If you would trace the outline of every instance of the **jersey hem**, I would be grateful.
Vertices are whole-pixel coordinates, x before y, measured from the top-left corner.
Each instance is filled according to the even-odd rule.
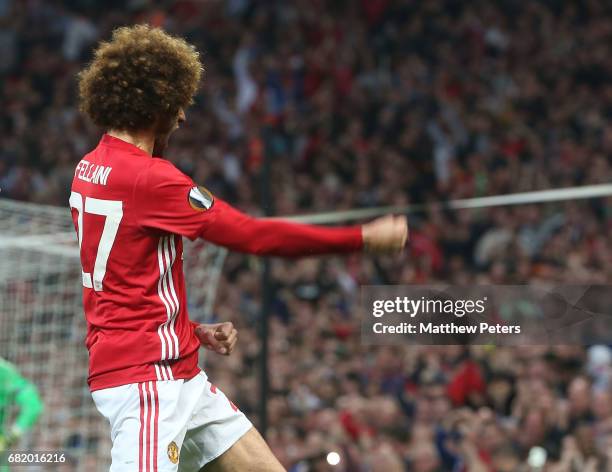
[[[151,381],[164,381],[166,380],[161,380],[155,375],[149,375],[142,376],[136,376],[132,377],[128,380],[110,382],[106,382],[102,379],[94,380],[89,382],[89,388],[90,392],[126,385]],[[183,374],[174,375],[173,380],[190,380],[201,372],[203,372],[197,364],[193,370]],[[106,374],[109,376],[116,377],[116,372],[111,374]]]

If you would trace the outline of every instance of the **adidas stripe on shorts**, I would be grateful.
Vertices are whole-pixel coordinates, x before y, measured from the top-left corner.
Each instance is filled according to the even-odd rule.
[[[206,464],[223,454],[251,428],[252,424],[240,410],[226,397],[224,393],[209,382],[205,373],[201,372],[189,380],[170,380],[135,383],[94,391],[92,395],[97,409],[110,422],[112,443],[110,472],[197,472]]]

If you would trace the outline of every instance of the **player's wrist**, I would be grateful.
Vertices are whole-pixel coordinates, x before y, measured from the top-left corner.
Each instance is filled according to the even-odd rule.
[[[362,251],[367,252],[371,252],[371,227],[367,224],[362,224],[361,227],[362,250]]]

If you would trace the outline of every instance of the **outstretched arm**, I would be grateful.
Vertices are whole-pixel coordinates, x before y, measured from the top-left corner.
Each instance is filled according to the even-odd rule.
[[[136,208],[142,228],[158,230],[182,235],[192,239],[200,237],[233,250],[253,254],[292,257],[351,252],[364,248],[372,252],[392,252],[400,250],[406,242],[408,231],[405,217],[383,217],[362,226],[339,227],[333,228],[301,224],[275,219],[261,219],[251,217],[239,211],[224,201],[214,197],[205,188],[196,186],[191,180],[167,161],[152,159],[149,166],[135,180],[134,194],[136,201]]]
[[[380,218],[362,226],[337,227],[331,228],[296,223],[274,219],[257,219],[242,213],[223,201],[219,200],[215,202],[217,208],[214,222],[203,229],[200,237],[233,250],[260,255],[269,255],[290,257],[353,252],[364,248],[372,252],[391,252],[401,250],[406,243],[408,232],[406,218],[390,216]]]
[[[217,199],[214,205],[215,218],[212,222],[204,227],[200,236],[209,241],[236,251],[260,255],[270,255],[290,257],[314,255],[329,253],[344,253],[360,250],[363,245],[362,232],[359,226],[335,228],[328,228],[295,223],[273,219],[260,219],[251,217],[239,211],[223,201]]]

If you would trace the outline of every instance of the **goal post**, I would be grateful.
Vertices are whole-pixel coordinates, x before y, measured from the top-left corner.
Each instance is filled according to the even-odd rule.
[[[88,356],[85,346],[86,323],[82,305],[82,288],[78,244],[68,209],[0,199],[0,356],[16,365],[21,374],[36,385],[44,403],[44,411],[37,423],[19,445],[19,449],[40,450],[60,450],[68,452],[78,462],[74,470],[83,471],[108,470],[111,445],[107,422],[96,410],[87,386]],[[197,321],[204,321],[211,316],[218,281],[226,254],[225,249],[200,241],[192,243],[185,239],[184,264],[190,313]]]

